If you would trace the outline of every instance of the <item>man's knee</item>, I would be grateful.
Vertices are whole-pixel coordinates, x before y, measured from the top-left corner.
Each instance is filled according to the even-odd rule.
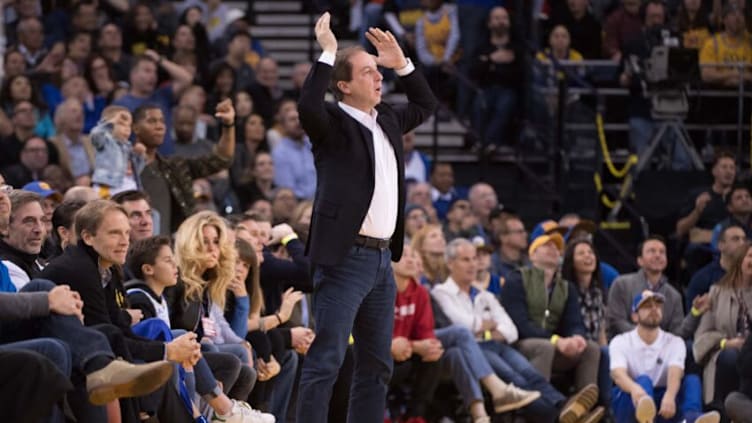
[[[520,340],[517,346],[520,351],[529,359],[537,358],[542,359],[550,359],[552,362],[555,355],[556,349],[554,345],[547,339],[539,338],[529,338],[531,339]]]
[[[56,285],[56,284],[49,280],[45,279],[33,279],[27,284],[22,288],[20,292],[48,292],[52,290]]]

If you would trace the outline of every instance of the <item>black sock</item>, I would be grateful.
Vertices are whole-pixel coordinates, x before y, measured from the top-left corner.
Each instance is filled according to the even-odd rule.
[[[84,366],[84,371],[86,375],[90,374],[103,368],[110,364],[113,360],[112,358],[105,355],[99,355],[90,359]]]

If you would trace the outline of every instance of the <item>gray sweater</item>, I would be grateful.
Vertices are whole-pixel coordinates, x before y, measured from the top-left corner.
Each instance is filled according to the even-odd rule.
[[[650,287],[643,271],[636,272],[619,276],[613,283],[609,290],[608,304],[606,313],[609,340],[617,335],[634,329],[635,325],[631,318],[633,301],[636,295]],[[666,297],[663,309],[663,318],[660,325],[663,330],[670,332],[685,339],[691,338],[699,323],[700,318],[692,316],[690,312],[685,319],[681,294],[668,282],[666,277],[662,276],[656,291]]]
[[[22,320],[46,316],[50,314],[49,307],[48,292],[31,292],[27,293],[0,293],[0,321]]]

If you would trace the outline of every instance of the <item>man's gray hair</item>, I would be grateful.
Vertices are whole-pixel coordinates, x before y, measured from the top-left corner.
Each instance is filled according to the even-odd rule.
[[[468,240],[464,238],[456,238],[449,243],[446,248],[445,253],[445,258],[447,262],[454,260],[457,256],[459,248],[466,245],[474,248],[474,245]]]

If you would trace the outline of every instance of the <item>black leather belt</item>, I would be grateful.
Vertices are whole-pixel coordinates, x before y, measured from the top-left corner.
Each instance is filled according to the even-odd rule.
[[[361,235],[357,235],[355,239],[355,245],[357,246],[382,250],[389,248],[391,240],[389,239],[383,239],[370,237]]]

